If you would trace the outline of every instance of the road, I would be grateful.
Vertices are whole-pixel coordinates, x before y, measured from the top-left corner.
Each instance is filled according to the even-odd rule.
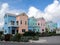
[[[25,43],[13,42],[15,43],[9,42],[0,42],[0,45],[60,45],[60,43],[26,43],[25,41]]]
[[[60,43],[26,43],[25,41],[25,43],[13,42],[15,43],[9,42],[0,42],[0,45],[60,45]]]
[[[43,42],[43,43],[40,42],[39,43],[34,43],[33,42],[31,43],[31,42],[2,42],[0,41],[0,45],[60,45],[60,36],[42,37],[39,38],[39,41],[41,41],[41,40],[46,40],[46,42]],[[46,42],[47,42],[47,43]]]

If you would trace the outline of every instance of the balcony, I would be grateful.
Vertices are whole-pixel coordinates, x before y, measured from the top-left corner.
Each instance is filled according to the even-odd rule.
[[[20,26],[14,23],[10,23],[9,22],[8,27],[18,27]]]

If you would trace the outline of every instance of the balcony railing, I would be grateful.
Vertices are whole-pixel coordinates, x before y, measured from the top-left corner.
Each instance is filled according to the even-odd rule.
[[[8,27],[13,26],[14,27],[18,27],[20,25],[14,24],[9,23],[8,26]]]

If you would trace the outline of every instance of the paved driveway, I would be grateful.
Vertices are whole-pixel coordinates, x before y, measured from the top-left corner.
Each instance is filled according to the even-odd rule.
[[[47,43],[60,43],[60,36],[53,36],[49,37],[41,37],[38,39],[42,40],[46,40]]]

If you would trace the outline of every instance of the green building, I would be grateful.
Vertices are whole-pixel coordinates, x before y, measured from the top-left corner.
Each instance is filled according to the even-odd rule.
[[[41,27],[37,26],[37,21],[34,17],[30,17],[28,20],[28,30],[30,30],[36,32],[40,32],[40,28]]]
[[[57,28],[57,23],[50,21],[48,22],[46,22],[46,27],[48,30],[48,31],[52,32],[56,30]]]

